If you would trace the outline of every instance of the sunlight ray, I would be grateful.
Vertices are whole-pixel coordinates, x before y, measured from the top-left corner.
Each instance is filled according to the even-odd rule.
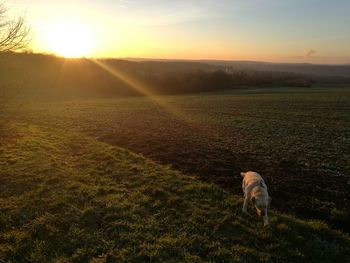
[[[166,102],[162,96],[155,93],[152,88],[130,76],[126,73],[121,71],[114,67],[109,66],[108,64],[96,59],[92,59],[90,60],[110,74],[114,77],[121,80],[137,91],[151,99],[178,119],[187,122],[192,122],[195,120],[191,116],[180,109]]]

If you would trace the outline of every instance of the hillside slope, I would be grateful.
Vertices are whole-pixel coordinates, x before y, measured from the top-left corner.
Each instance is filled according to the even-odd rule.
[[[241,197],[227,193],[216,186],[204,183],[175,171],[168,167],[159,165],[129,151],[102,143],[78,133],[72,133],[62,130],[44,129],[39,126],[14,124],[7,130],[9,135],[0,140],[0,262],[49,262],[55,260],[67,262],[141,261],[193,262],[272,261],[301,261],[344,262],[350,258],[350,241],[349,237],[331,229],[325,224],[315,221],[303,221],[290,216],[271,213],[271,228],[262,230],[262,224],[251,211],[250,215],[244,216],[241,212]]]

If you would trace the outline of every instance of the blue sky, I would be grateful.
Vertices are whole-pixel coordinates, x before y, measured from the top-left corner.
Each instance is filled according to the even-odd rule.
[[[278,61],[287,61],[325,63],[350,63],[350,1],[340,0],[329,1],[321,0],[253,0],[191,1],[146,0],[140,1],[132,0],[72,1],[14,0],[13,3],[17,10],[26,10],[29,22],[33,24],[33,30],[38,32],[50,20],[56,19],[55,23],[59,23],[60,17],[79,17],[82,23],[86,23],[94,32],[95,38],[100,40],[99,46],[95,50],[94,56],[125,56],[204,59],[236,59]],[[44,49],[38,42],[36,46]]]

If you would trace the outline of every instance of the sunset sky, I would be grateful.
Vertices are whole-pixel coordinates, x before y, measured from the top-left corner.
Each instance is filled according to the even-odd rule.
[[[36,52],[45,52],[68,56],[109,57],[131,57],[154,58],[245,60],[326,63],[350,63],[350,0],[241,0],[203,1],[186,0],[175,1],[165,0],[93,0],[78,1],[14,0],[7,2],[11,9],[11,16],[26,13],[27,20],[32,29],[32,49]]]

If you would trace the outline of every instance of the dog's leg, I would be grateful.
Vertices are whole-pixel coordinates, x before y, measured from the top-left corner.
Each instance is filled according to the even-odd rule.
[[[254,184],[251,184],[246,187],[244,187],[244,202],[242,210],[243,213],[247,213],[247,207],[249,202],[251,198],[251,195],[252,189],[254,186]]]
[[[269,221],[267,212],[267,208],[265,208],[263,212],[263,218],[264,226],[265,226],[269,225]]]
[[[250,198],[250,192],[246,194],[245,195],[244,201],[243,205],[242,210],[243,213],[247,213],[247,208]]]
[[[269,224],[269,219],[267,215],[263,217],[264,225],[264,226],[268,226]]]

